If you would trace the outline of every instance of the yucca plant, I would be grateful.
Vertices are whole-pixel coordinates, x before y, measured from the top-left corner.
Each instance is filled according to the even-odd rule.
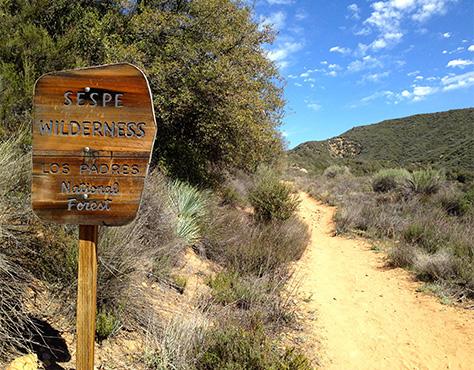
[[[439,170],[429,169],[414,171],[409,178],[407,182],[407,186],[413,193],[429,195],[434,194],[440,189],[445,179],[445,176],[443,172]]]
[[[169,184],[169,199],[173,212],[175,212],[177,218],[176,229],[177,235],[185,240],[188,244],[195,244],[201,237],[201,233],[202,225],[207,214],[207,196],[205,192],[200,191],[194,187],[184,182],[176,180]]]

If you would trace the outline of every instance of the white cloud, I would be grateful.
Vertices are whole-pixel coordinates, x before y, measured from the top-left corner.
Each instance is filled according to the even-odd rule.
[[[310,73],[306,72],[302,73],[300,75],[301,78],[306,78],[310,76]]]
[[[442,54],[446,54],[449,52],[447,50],[443,50],[442,53]]]
[[[288,5],[293,3],[295,1],[293,0],[265,0],[271,5]]]
[[[308,102],[307,107],[315,111],[319,111],[320,110],[322,106],[320,104],[314,103],[309,103]]]
[[[415,86],[413,91],[413,95],[420,97],[424,97],[432,94],[436,92],[437,90],[437,88],[436,87],[428,86]]]
[[[467,66],[472,65],[474,64],[474,61],[462,59],[455,59],[448,62],[447,67],[450,67],[454,68],[456,67],[463,68]]]
[[[267,26],[269,26],[277,30],[281,30],[282,29],[284,25],[286,20],[286,14],[280,11],[270,14],[269,16],[265,16],[261,15],[259,18],[259,27],[262,29]]]
[[[442,37],[445,38],[450,38],[451,37],[451,33],[450,32],[446,32],[442,34]]]
[[[325,65],[329,64],[328,63],[325,59],[324,61],[321,61],[320,64]]]
[[[342,68],[337,64],[329,64],[328,67],[330,69],[336,69],[338,70]]]
[[[470,45],[467,49],[468,51],[473,52],[474,52],[474,45]]]
[[[377,59],[369,55],[368,55],[361,58],[363,59],[356,60],[350,63],[347,68],[349,72],[357,72],[365,69],[369,69],[378,67],[382,67],[382,63]]]
[[[389,76],[390,72],[389,71],[385,71],[385,72],[378,73],[366,74],[363,78],[363,80],[368,81],[374,82],[378,82],[382,79],[388,76]]]
[[[456,54],[461,52],[465,50],[465,48],[461,46],[459,47],[458,47],[455,49],[448,52],[446,53],[451,54]]]
[[[328,75],[332,77],[336,77],[337,76],[337,72],[333,70],[333,71],[328,72]]]
[[[370,28],[369,27],[365,27],[353,33],[357,36],[366,36],[368,35],[372,32]]]
[[[392,0],[392,2],[391,2],[394,7],[398,9],[405,9],[413,7],[414,3],[415,5],[415,0]]]
[[[282,68],[288,67],[289,63],[287,59],[290,55],[300,50],[303,46],[303,44],[298,42],[285,42],[281,44],[275,49],[267,52],[267,56],[271,61],[276,62],[279,67]]]
[[[424,77],[420,75],[416,76],[415,80],[418,80],[419,81],[424,79]]]
[[[295,82],[294,85],[298,87],[302,87],[303,85],[300,83]]]
[[[306,19],[308,17],[308,13],[302,9],[300,9],[296,12],[295,17],[296,19],[300,21],[301,20]]]
[[[414,86],[413,90],[411,92],[405,89],[400,93],[395,95],[396,100],[399,101],[403,99],[411,100],[411,101],[415,102],[423,100],[428,96],[433,94],[439,91],[439,88],[435,86]]]
[[[394,97],[395,95],[395,93],[389,90],[384,90],[386,91],[381,91],[375,92],[375,93],[361,99],[360,102],[364,104],[366,104],[370,102],[371,101],[381,98],[386,98],[390,99]]]
[[[416,12],[412,15],[412,19],[416,21],[422,22],[437,14],[444,14],[446,11],[446,4],[451,0],[418,0],[419,7]]]
[[[351,52],[352,51],[348,48],[343,47],[339,46],[334,46],[329,49],[330,52],[336,53],[347,54]]]
[[[441,79],[441,82],[443,86],[443,91],[447,91],[474,86],[474,71],[473,71],[458,75],[452,75],[446,76]]]
[[[363,23],[368,28],[378,31],[377,37],[370,45],[374,50],[378,50],[395,45],[400,42],[403,36],[402,27],[402,23],[410,19],[420,22],[425,21],[435,15],[446,13],[447,4],[456,0],[387,0],[385,1],[378,1],[372,2],[371,6],[373,11],[370,15]],[[448,37],[452,34],[445,32],[443,37]],[[371,30],[364,30],[365,35]]]
[[[411,89],[405,89],[398,93],[393,92],[389,90],[377,92],[360,100],[361,103],[367,103],[373,100],[381,98],[385,98],[387,102],[397,104],[403,101],[417,102],[425,99],[429,96],[435,94],[463,88],[467,88],[474,87],[474,71],[464,73],[457,75],[452,73],[442,78],[434,77],[425,78],[428,81],[433,81],[434,85],[427,85],[421,86],[413,85]]]
[[[372,49],[376,50],[378,49],[382,49],[387,47],[387,43],[383,38],[375,40],[371,45],[370,45]]]
[[[350,13],[351,13],[351,17],[355,19],[360,19],[360,9],[356,3],[352,3],[354,4],[350,4],[347,8]]]
[[[418,75],[420,72],[421,71],[417,70],[415,71],[414,71],[407,73],[407,76],[411,77],[412,76]]]

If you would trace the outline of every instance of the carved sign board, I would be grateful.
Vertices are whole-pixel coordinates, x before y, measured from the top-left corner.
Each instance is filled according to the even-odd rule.
[[[146,77],[138,68],[130,64],[108,65],[46,74],[39,78],[35,86],[33,124],[33,160],[32,205],[34,211],[42,220],[58,223],[90,225],[123,225],[133,220],[138,210],[156,132],[156,126],[150,89]]]

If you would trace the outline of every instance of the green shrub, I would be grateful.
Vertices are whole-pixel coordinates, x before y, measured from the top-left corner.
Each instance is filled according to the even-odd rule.
[[[299,200],[298,196],[292,193],[292,187],[287,183],[283,183],[274,171],[268,168],[260,168],[256,175],[255,183],[249,192],[249,200],[255,211],[255,216],[257,220],[267,222],[273,220],[287,220],[294,214],[299,204]]]
[[[109,311],[105,309],[101,309],[98,313],[96,319],[96,336],[99,341],[101,341],[112,336],[114,334],[120,329],[121,323],[116,313]]]
[[[248,309],[255,303],[261,302],[265,299],[265,295],[271,292],[272,286],[270,282],[266,280],[253,277],[251,278],[245,278],[241,276],[236,272],[227,270],[223,270],[214,277],[208,280],[208,284],[212,291],[212,298],[218,303],[226,306],[231,304],[243,309]]]
[[[417,170],[412,173],[407,181],[407,186],[410,191],[416,194],[430,195],[436,193],[441,187],[445,180],[445,176],[443,172],[438,170],[430,169],[426,169],[424,170]]]
[[[412,245],[403,243],[400,243],[395,245],[389,250],[388,255],[388,260],[390,265],[396,267],[408,267],[412,266],[416,258],[416,247]]]
[[[467,196],[462,194],[450,194],[444,196],[441,200],[441,204],[444,209],[449,215],[456,216],[462,216],[466,214],[472,206]]]
[[[348,167],[346,166],[335,165],[331,165],[324,170],[323,175],[328,178],[334,178],[341,175],[349,175],[350,171]]]
[[[407,170],[399,168],[401,169],[383,169],[378,171],[374,176],[372,182],[372,187],[374,191],[379,192],[386,192],[397,189],[404,185],[410,177],[410,174]]]
[[[170,184],[168,189],[170,202],[172,209],[175,213],[177,218],[176,229],[177,235],[184,239],[188,244],[195,244],[201,238],[202,224],[204,222],[207,212],[207,201],[205,193],[186,183],[176,180]]]
[[[234,326],[225,326],[210,331],[205,340],[203,353],[197,359],[196,368],[199,370],[213,370],[217,369],[240,370],[308,370],[312,369],[310,362],[305,356],[294,349],[288,349],[283,352],[276,347],[267,337],[260,326],[250,331]]]
[[[299,258],[307,247],[309,236],[307,226],[301,220],[294,217],[282,222],[271,222],[263,224],[254,224],[246,222],[237,211],[233,213],[224,213],[217,217],[213,232],[209,235],[206,244],[206,252],[209,257],[218,261],[230,269],[240,273],[261,276],[267,273],[272,272]]]
[[[223,186],[220,190],[220,194],[222,198],[222,203],[225,205],[229,205],[234,207],[243,203],[243,200],[238,191],[234,188],[230,186]]]
[[[406,228],[403,232],[402,237],[405,242],[412,245],[416,245],[420,247],[429,253],[435,253],[443,243],[436,234],[434,228],[430,225],[417,223],[413,223]]]
[[[471,209],[474,209],[474,185],[469,186],[471,187],[466,187],[465,191],[464,192],[464,199]]]

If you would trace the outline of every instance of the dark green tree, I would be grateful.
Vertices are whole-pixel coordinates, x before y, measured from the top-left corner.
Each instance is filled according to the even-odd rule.
[[[267,28],[261,30],[253,20],[251,10],[239,1],[225,0],[164,0],[129,2],[125,1],[93,1],[0,0],[0,118],[3,131],[10,132],[21,122],[30,119],[33,82],[42,74],[50,71],[117,62],[130,62],[142,68],[147,75],[153,92],[158,131],[154,152],[154,163],[171,175],[197,183],[209,184],[220,180],[225,172],[236,168],[251,171],[261,162],[270,161],[282,152],[282,143],[277,128],[280,123],[283,104],[279,75],[275,65],[266,58],[263,45],[272,42],[273,32]]]

